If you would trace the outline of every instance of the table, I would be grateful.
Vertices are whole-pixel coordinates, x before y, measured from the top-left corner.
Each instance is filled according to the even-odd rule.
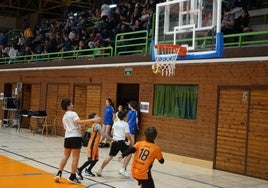
[[[40,127],[41,129],[41,126],[38,126],[41,124],[40,121],[41,120],[42,120],[42,125],[47,117],[46,112],[42,111],[22,111],[20,114],[21,118],[22,118],[24,117],[36,119],[36,126],[32,126],[31,123],[31,121],[29,127],[33,133],[34,134],[38,132],[38,128]],[[20,123],[19,123],[18,127],[20,128]],[[36,114],[42,114],[40,115],[34,115]],[[22,119],[20,120],[20,121],[21,123]]]

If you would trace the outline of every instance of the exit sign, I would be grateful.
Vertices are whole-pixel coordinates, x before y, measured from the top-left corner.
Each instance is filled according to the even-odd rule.
[[[125,68],[124,70],[124,74],[125,76],[129,76],[132,75],[133,69],[131,68]]]

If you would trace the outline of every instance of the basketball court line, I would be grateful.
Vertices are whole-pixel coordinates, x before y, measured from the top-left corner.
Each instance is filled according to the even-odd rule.
[[[85,187],[89,188],[93,187],[97,185],[101,185],[106,187],[115,188],[117,187],[110,185],[110,183],[120,182],[124,182],[134,180],[132,179],[120,179],[112,180],[98,181],[91,178],[84,177],[84,179],[86,179],[95,182]],[[159,173],[163,175],[172,176],[176,178],[177,178],[193,182],[200,184],[200,186],[203,185],[208,186],[214,188],[222,188],[222,187],[212,184],[189,178],[172,174],[173,173],[169,173],[157,170],[152,170]],[[54,166],[43,162],[36,159],[31,158],[24,155],[19,154],[2,148],[0,148],[0,150],[4,151],[4,152],[12,154],[26,159],[27,160],[33,161],[52,168],[56,169],[58,168]],[[45,175],[39,172],[26,173],[20,174],[13,173],[15,174],[13,174],[1,175],[1,171],[0,173],[0,178],[6,176],[6,177],[17,176],[32,176],[32,178],[43,175]],[[49,181],[52,181],[54,176],[46,172],[44,173],[50,175]],[[62,178],[63,182],[60,182],[65,184],[66,182],[69,183],[66,179]],[[71,173],[65,170],[64,170],[65,173]],[[21,161],[17,161],[18,163],[24,160],[19,160]],[[105,171],[109,173],[113,171]],[[0,156],[0,161],[1,161],[1,154]],[[1,166],[1,162],[0,162],[0,166]],[[0,184],[1,186],[1,182]]]
[[[94,187],[98,185],[104,186],[105,187],[116,188],[115,186],[111,185],[111,183],[122,182],[133,180],[134,179],[108,179],[110,180],[103,179],[99,181],[92,178],[88,178],[87,177],[83,178],[92,181],[93,183],[87,185],[86,187],[89,188]],[[175,175],[174,174],[161,171],[152,170],[154,173],[154,171],[159,173],[160,174],[170,176],[192,182],[200,184],[200,186],[206,186],[214,188],[222,188],[219,186],[215,185],[193,179],[188,178],[186,177]],[[0,148],[0,150],[1,150],[7,153],[21,157],[26,160],[35,162],[54,169],[57,169],[57,167],[41,161],[35,158],[27,157],[29,156],[18,154],[20,153],[13,152],[7,149]],[[10,134],[19,138],[30,140],[34,143],[39,143],[42,141],[38,141],[32,138],[27,137],[20,135],[9,133],[7,134]],[[32,148],[34,149],[30,150],[31,152],[35,151],[36,152],[49,152],[49,150],[40,149]],[[109,173],[113,173],[113,171],[107,171],[107,170],[104,172]],[[68,171],[64,170],[64,173],[71,173]],[[26,150],[22,148],[20,149],[19,150],[21,151]],[[54,175],[53,174],[51,178],[53,179]],[[102,178],[107,178],[106,176]],[[18,149],[16,149],[16,151],[18,151]],[[19,161],[23,161],[25,160],[21,160]],[[103,160],[104,158],[100,159]],[[3,146],[2,144],[1,148]],[[26,151],[29,152],[29,150]],[[53,151],[55,150],[50,150]],[[0,164],[1,166],[1,162]]]
[[[0,187],[11,188],[15,187],[32,188],[37,188],[35,187],[44,188],[52,187],[55,188],[61,188],[66,187],[64,188],[81,187],[81,188],[86,186],[83,185],[75,185],[62,178],[62,180],[58,183],[54,182],[53,178],[54,176],[53,175],[46,172],[37,168],[31,166],[4,156],[0,154]]]
[[[63,150],[62,146],[64,138],[59,136],[51,136],[37,135],[33,136],[28,129],[21,129],[21,132],[16,132],[16,130],[12,128],[0,128],[0,155],[13,159],[13,163],[9,163],[0,160],[0,188],[14,188],[13,178],[23,179],[27,182],[32,180],[40,178],[39,184],[45,184],[47,188],[51,187],[45,182],[49,182],[55,187],[53,178],[57,170],[58,166]],[[175,156],[164,153],[165,159],[166,160],[164,166],[155,162],[152,171],[156,186],[157,187],[181,188],[186,187],[201,188],[221,188],[234,187],[238,188],[261,187],[267,187],[267,181],[257,179],[221,171],[211,169],[211,166],[205,167],[195,165],[191,165],[179,156]],[[133,179],[127,179],[122,177],[118,172],[122,165],[115,157],[103,172],[103,177],[87,177],[82,181],[83,187],[92,188],[116,188],[137,187],[137,181]],[[18,171],[18,167],[12,169],[13,171],[3,173],[3,169],[7,168],[7,166],[18,164],[18,162],[37,169]],[[109,148],[102,148],[100,151],[100,159],[93,171],[95,172],[109,152]],[[87,159],[86,148],[82,148],[80,159],[80,165]],[[67,177],[70,173],[70,159],[68,164],[66,165],[66,169],[63,173],[63,177]],[[62,177],[64,185],[73,186]],[[33,188],[30,186],[19,186],[17,187],[29,188]],[[130,171],[130,165],[127,170]],[[180,161],[185,161],[185,163]],[[36,187],[41,187],[36,185]]]
[[[28,156],[23,155],[13,152],[10,151],[5,149],[0,148],[0,150],[4,151],[4,152],[12,154],[26,159],[26,160],[30,160],[41,164],[55,169],[59,169],[58,168],[54,166],[43,162],[32,158],[26,157]],[[38,172],[30,173],[16,174],[16,168],[18,167],[14,167],[15,174],[1,174],[1,169],[0,172],[0,178],[3,177],[20,176],[20,175],[27,176],[34,176],[43,175],[42,173]],[[106,182],[100,182],[90,178],[85,178],[87,177],[83,178],[94,182],[95,182],[93,185],[99,184],[103,185],[107,187],[115,188],[117,188],[113,186],[105,183]],[[6,160],[2,160],[2,158],[8,158],[1,155],[0,156],[0,166],[1,166],[7,165],[9,167],[11,163]],[[18,161],[11,159],[8,160],[13,161],[11,166],[15,166],[13,165],[17,163],[16,162],[23,164],[21,161]],[[54,177],[55,176],[50,174],[51,178],[50,176],[50,181],[53,180]],[[64,178],[60,178],[62,179],[65,181],[59,183],[69,182],[67,183],[71,183],[66,180],[63,179],[66,179]],[[64,170],[65,173],[71,173],[68,171]],[[24,164],[26,166],[32,167],[29,165]],[[49,174],[50,173],[44,172],[47,174]],[[25,168],[21,168],[19,169],[23,169]],[[1,184],[0,182],[0,186],[1,188]],[[0,168],[4,169],[3,167]],[[33,168],[35,169],[34,166]],[[90,187],[91,185],[90,186],[87,187]],[[25,186],[24,188],[26,188]],[[41,186],[40,188],[42,188]]]

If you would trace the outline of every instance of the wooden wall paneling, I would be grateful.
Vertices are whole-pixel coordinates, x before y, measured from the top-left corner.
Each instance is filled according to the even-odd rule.
[[[246,144],[247,120],[248,100],[243,100],[243,93],[247,91],[240,89],[221,89],[220,92],[218,115],[217,143],[216,150],[216,156],[215,165],[216,169],[224,170],[241,174],[244,174],[245,170]]]
[[[46,87],[46,108],[47,117],[49,122],[53,122],[54,118],[57,117],[57,101],[58,85],[56,84],[47,84]],[[56,124],[56,133],[57,131],[57,122]],[[49,129],[48,132],[50,131]]]
[[[75,85],[74,88],[74,109],[81,119],[83,119],[87,118],[86,109],[86,104],[87,90],[87,86],[85,85]]]
[[[89,114],[95,112],[99,114],[101,117],[100,113],[100,109],[101,93],[101,89],[100,85],[75,85],[74,92],[75,110],[78,114],[81,119],[87,119]],[[82,130],[85,131],[85,129]]]
[[[268,179],[268,117],[268,90],[262,90],[252,89],[250,97],[250,114],[249,123],[248,144],[247,167],[247,175],[265,179]]]
[[[56,84],[49,84],[47,85],[46,100],[46,111],[48,115],[48,116],[55,117],[56,115],[57,105],[57,101],[58,85]]]
[[[46,99],[46,111],[48,115],[49,116],[53,118],[57,117],[56,126],[56,131],[58,135],[64,136],[64,130],[62,124],[62,119],[64,112],[61,107],[61,102],[63,98],[69,98],[69,84],[47,84]]]
[[[56,104],[57,110],[56,109],[57,120],[56,124],[57,128],[57,134],[63,136],[64,136],[65,132],[62,125],[62,118],[65,112],[63,111],[61,107],[61,103],[62,99],[69,98],[71,98],[70,93],[70,85],[68,84],[56,84],[58,85],[57,96],[57,100]]]
[[[39,111],[40,109],[40,102],[41,84],[32,84],[31,87],[31,101],[30,110],[35,111]],[[36,131],[40,128],[41,129],[40,123],[41,124],[42,124],[44,120],[42,119],[30,118],[30,128],[32,131]]]
[[[22,105],[21,109],[23,110],[23,109],[27,110],[31,109],[31,84],[23,84],[22,91],[23,94],[22,98],[22,102],[21,106]]]
[[[101,85],[96,84],[94,85],[88,85],[87,88],[87,94],[86,109],[86,113],[87,115],[94,112],[98,114],[102,117],[103,115],[101,113]]]

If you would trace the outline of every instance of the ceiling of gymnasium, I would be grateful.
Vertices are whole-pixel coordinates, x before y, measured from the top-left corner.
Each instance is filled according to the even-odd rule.
[[[59,16],[62,14],[64,7],[67,7],[72,10],[91,7],[97,3],[101,0],[0,0],[0,15],[3,16],[9,16],[16,17],[23,16],[36,13],[52,17],[55,16]]]

